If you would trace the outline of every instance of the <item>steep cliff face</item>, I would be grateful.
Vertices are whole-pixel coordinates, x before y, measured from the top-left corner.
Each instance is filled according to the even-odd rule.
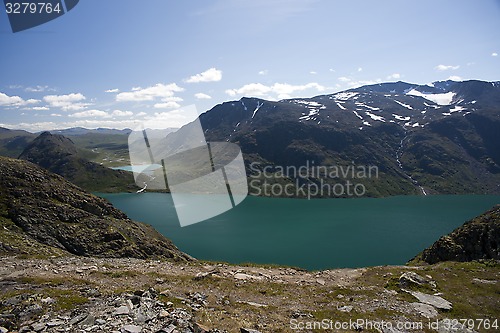
[[[443,236],[430,247],[426,249],[413,260],[421,260],[431,264],[443,261],[469,261],[483,259],[493,259],[500,260],[500,205],[498,205],[481,215],[467,222],[462,226],[458,228],[448,235]]]
[[[88,193],[59,176],[49,172],[29,162],[0,157],[0,229],[0,252],[29,253],[60,253],[69,252],[76,255],[91,256],[149,258],[176,258],[185,259],[189,257],[179,251],[170,241],[157,232],[150,226],[130,220],[125,214],[113,207],[110,203],[103,199]]]

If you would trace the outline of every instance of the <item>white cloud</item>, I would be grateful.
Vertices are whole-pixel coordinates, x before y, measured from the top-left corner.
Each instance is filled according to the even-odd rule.
[[[257,73],[260,75],[268,75],[268,71],[269,72],[266,68],[265,70],[262,70]]]
[[[334,69],[330,68],[329,71],[330,72],[336,72]]]
[[[338,80],[342,82],[347,82],[351,81],[351,79],[347,77],[339,77]]]
[[[198,99],[211,99],[212,97],[210,95],[203,93],[196,93],[194,96]]]
[[[451,76],[446,80],[458,81],[462,81],[463,79],[462,77],[458,76]]]
[[[60,108],[64,111],[75,111],[85,109],[89,104],[80,102],[86,99],[86,97],[80,93],[73,93],[65,95],[48,95],[42,98],[47,103],[52,107],[56,107]]]
[[[44,111],[49,110],[49,108],[45,106],[41,106],[43,107],[32,107],[32,110],[39,111]]]
[[[196,109],[193,104],[192,106],[184,107],[181,109],[174,110],[166,112],[162,112],[154,113],[154,115],[145,117],[144,127],[147,128],[159,129],[172,128],[179,128],[188,123],[196,119],[199,116]]]
[[[142,117],[147,115],[147,113],[145,112],[140,112],[135,115],[138,117]]]
[[[114,110],[111,115],[117,117],[128,117],[133,116],[133,112],[129,111]]]
[[[494,52],[490,55],[493,57],[497,57],[498,55],[498,53]]]
[[[443,65],[441,64],[435,67],[435,69],[439,71],[454,70],[455,70],[461,67],[458,65],[455,66],[451,65]]]
[[[62,115],[61,114],[53,113],[51,114],[50,115],[50,116],[55,117],[62,117]]]
[[[69,115],[69,117],[80,118],[109,118],[111,117],[110,114],[104,111],[98,110],[88,110],[80,112],[79,112]]]
[[[160,99],[164,102],[182,102],[183,100],[183,98],[175,96],[171,97],[168,97]]]
[[[116,95],[116,100],[120,102],[129,101],[151,101],[157,99],[157,98],[162,99],[168,98],[174,96],[175,92],[180,92],[185,90],[176,84],[172,83],[167,85],[159,83],[157,84],[146,88],[136,87],[132,88],[132,91],[128,92],[122,92]]]
[[[318,73],[315,71],[310,71],[309,73],[312,75],[316,75]]]
[[[400,79],[401,77],[402,76],[398,73],[394,73],[390,75],[386,78],[390,80],[393,79]]]
[[[188,79],[184,81],[188,83],[211,82],[216,82],[221,80],[222,78],[222,71],[215,68],[211,68],[203,72],[192,76]]]
[[[27,87],[26,86],[25,91],[30,92],[38,92],[51,91],[55,91],[55,89],[51,88],[50,87],[45,85],[45,86],[38,85],[34,87]]]
[[[371,85],[379,83],[380,83],[383,81],[379,78],[375,80],[365,80],[351,81],[347,84],[352,88],[368,85]]]
[[[181,105],[178,103],[174,101],[168,101],[170,102],[158,103],[154,104],[154,108],[167,108],[165,109],[171,108],[169,109],[179,108]]]
[[[362,67],[358,67],[357,71],[359,72],[363,71],[363,68]]]
[[[226,90],[226,93],[231,96],[241,95],[242,96],[257,96],[255,97],[264,96],[270,94],[276,94],[279,99],[291,98],[291,95],[297,92],[302,91],[309,89],[314,89],[320,92],[325,90],[326,88],[314,82],[303,85],[293,85],[285,83],[276,83],[271,86],[267,86],[260,83],[253,83],[245,85],[240,88],[236,89],[230,89]]]
[[[116,88],[114,89],[110,89],[104,91],[107,93],[118,93],[120,90]]]
[[[25,100],[19,96],[10,96],[6,94],[0,92],[0,106],[12,106],[17,107],[29,104],[35,104],[40,102],[41,101],[35,99],[31,99]]]

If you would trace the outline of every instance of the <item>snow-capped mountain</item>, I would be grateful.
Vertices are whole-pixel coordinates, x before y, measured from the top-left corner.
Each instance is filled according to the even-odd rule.
[[[281,166],[299,166],[312,161],[318,165],[376,165],[381,172],[377,180],[367,180],[368,195],[374,196],[400,194],[459,193],[500,193],[500,86],[500,82],[487,82],[471,80],[462,82],[444,81],[421,85],[399,82],[375,84],[327,95],[306,98],[271,101],[254,98],[247,98],[218,105],[200,116],[207,139],[211,141],[230,141],[240,145],[247,164],[257,161],[260,165]]]

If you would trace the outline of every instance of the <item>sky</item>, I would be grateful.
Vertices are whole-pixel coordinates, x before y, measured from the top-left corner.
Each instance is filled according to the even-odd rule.
[[[0,4],[0,126],[33,132],[74,127],[137,128],[142,123],[155,124],[158,128],[179,127],[220,103],[239,99],[244,96],[275,100],[328,94],[367,84],[396,81],[424,84],[442,79],[500,81],[500,0],[438,0],[403,1],[389,0],[366,1],[352,0],[199,0],[185,1],[163,0],[81,0],[76,7],[61,17],[37,27],[13,34],[4,7]]]

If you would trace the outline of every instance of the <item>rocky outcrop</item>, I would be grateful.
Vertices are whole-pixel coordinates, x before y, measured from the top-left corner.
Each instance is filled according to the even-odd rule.
[[[421,260],[431,264],[443,261],[460,261],[460,262],[484,259],[491,259],[500,260],[500,204],[492,209],[481,215],[469,221],[449,234],[442,237],[431,246],[418,255],[413,261],[417,261]]]
[[[0,157],[0,222],[3,226],[0,231],[0,251],[6,252],[33,253],[46,247],[55,248],[78,255],[89,256],[150,258],[188,258],[188,256],[179,251],[171,242],[148,225],[132,221],[123,213],[112,206],[108,201],[88,193],[57,175],[51,173],[29,162]]]
[[[53,134],[47,132],[43,132],[26,147],[19,157],[19,159],[27,160],[63,177],[69,181],[89,191],[108,192],[129,191],[138,189],[134,183],[133,175],[129,172],[111,169],[85,159],[75,145],[72,140],[61,135]]]

